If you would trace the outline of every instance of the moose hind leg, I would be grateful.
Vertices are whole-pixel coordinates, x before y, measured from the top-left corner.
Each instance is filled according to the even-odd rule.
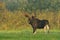
[[[44,26],[44,31],[46,34],[46,26]]]
[[[49,25],[46,25],[47,32],[49,33]]]
[[[46,25],[44,28],[44,32],[50,33],[49,32],[49,25]]]

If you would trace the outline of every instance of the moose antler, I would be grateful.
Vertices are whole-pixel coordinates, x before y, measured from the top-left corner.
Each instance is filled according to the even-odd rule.
[[[26,14],[23,16],[28,17],[30,16]]]

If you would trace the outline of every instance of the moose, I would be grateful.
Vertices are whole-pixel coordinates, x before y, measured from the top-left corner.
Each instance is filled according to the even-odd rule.
[[[50,25],[49,27],[49,21],[47,20],[41,20],[35,17],[36,16],[32,16],[30,17],[29,15],[25,15],[25,17],[27,17],[30,25],[31,25],[33,29],[33,33],[35,34],[36,29],[44,29],[45,33],[47,29],[48,34],[49,33],[49,29]]]

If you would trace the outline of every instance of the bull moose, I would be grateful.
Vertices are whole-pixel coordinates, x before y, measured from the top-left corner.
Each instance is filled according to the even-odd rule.
[[[36,29],[44,29],[45,33],[47,29],[47,32],[49,32],[49,21],[47,20],[41,20],[37,18],[34,16],[28,17],[30,16],[26,15],[24,16],[27,17],[30,25],[31,25],[33,29],[33,33],[35,34]]]

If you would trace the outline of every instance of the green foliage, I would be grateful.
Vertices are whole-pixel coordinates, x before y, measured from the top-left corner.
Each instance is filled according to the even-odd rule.
[[[7,2],[6,4],[6,8],[11,11],[18,10],[20,6],[19,2],[15,1],[17,2],[11,1],[13,2]]]
[[[60,0],[22,0],[24,1],[20,0],[13,0],[11,1],[5,1],[6,5],[6,8],[10,10],[23,10],[28,12],[32,12],[34,9],[34,11],[39,10],[41,11],[49,9],[47,10],[52,11],[56,11],[60,10]]]

